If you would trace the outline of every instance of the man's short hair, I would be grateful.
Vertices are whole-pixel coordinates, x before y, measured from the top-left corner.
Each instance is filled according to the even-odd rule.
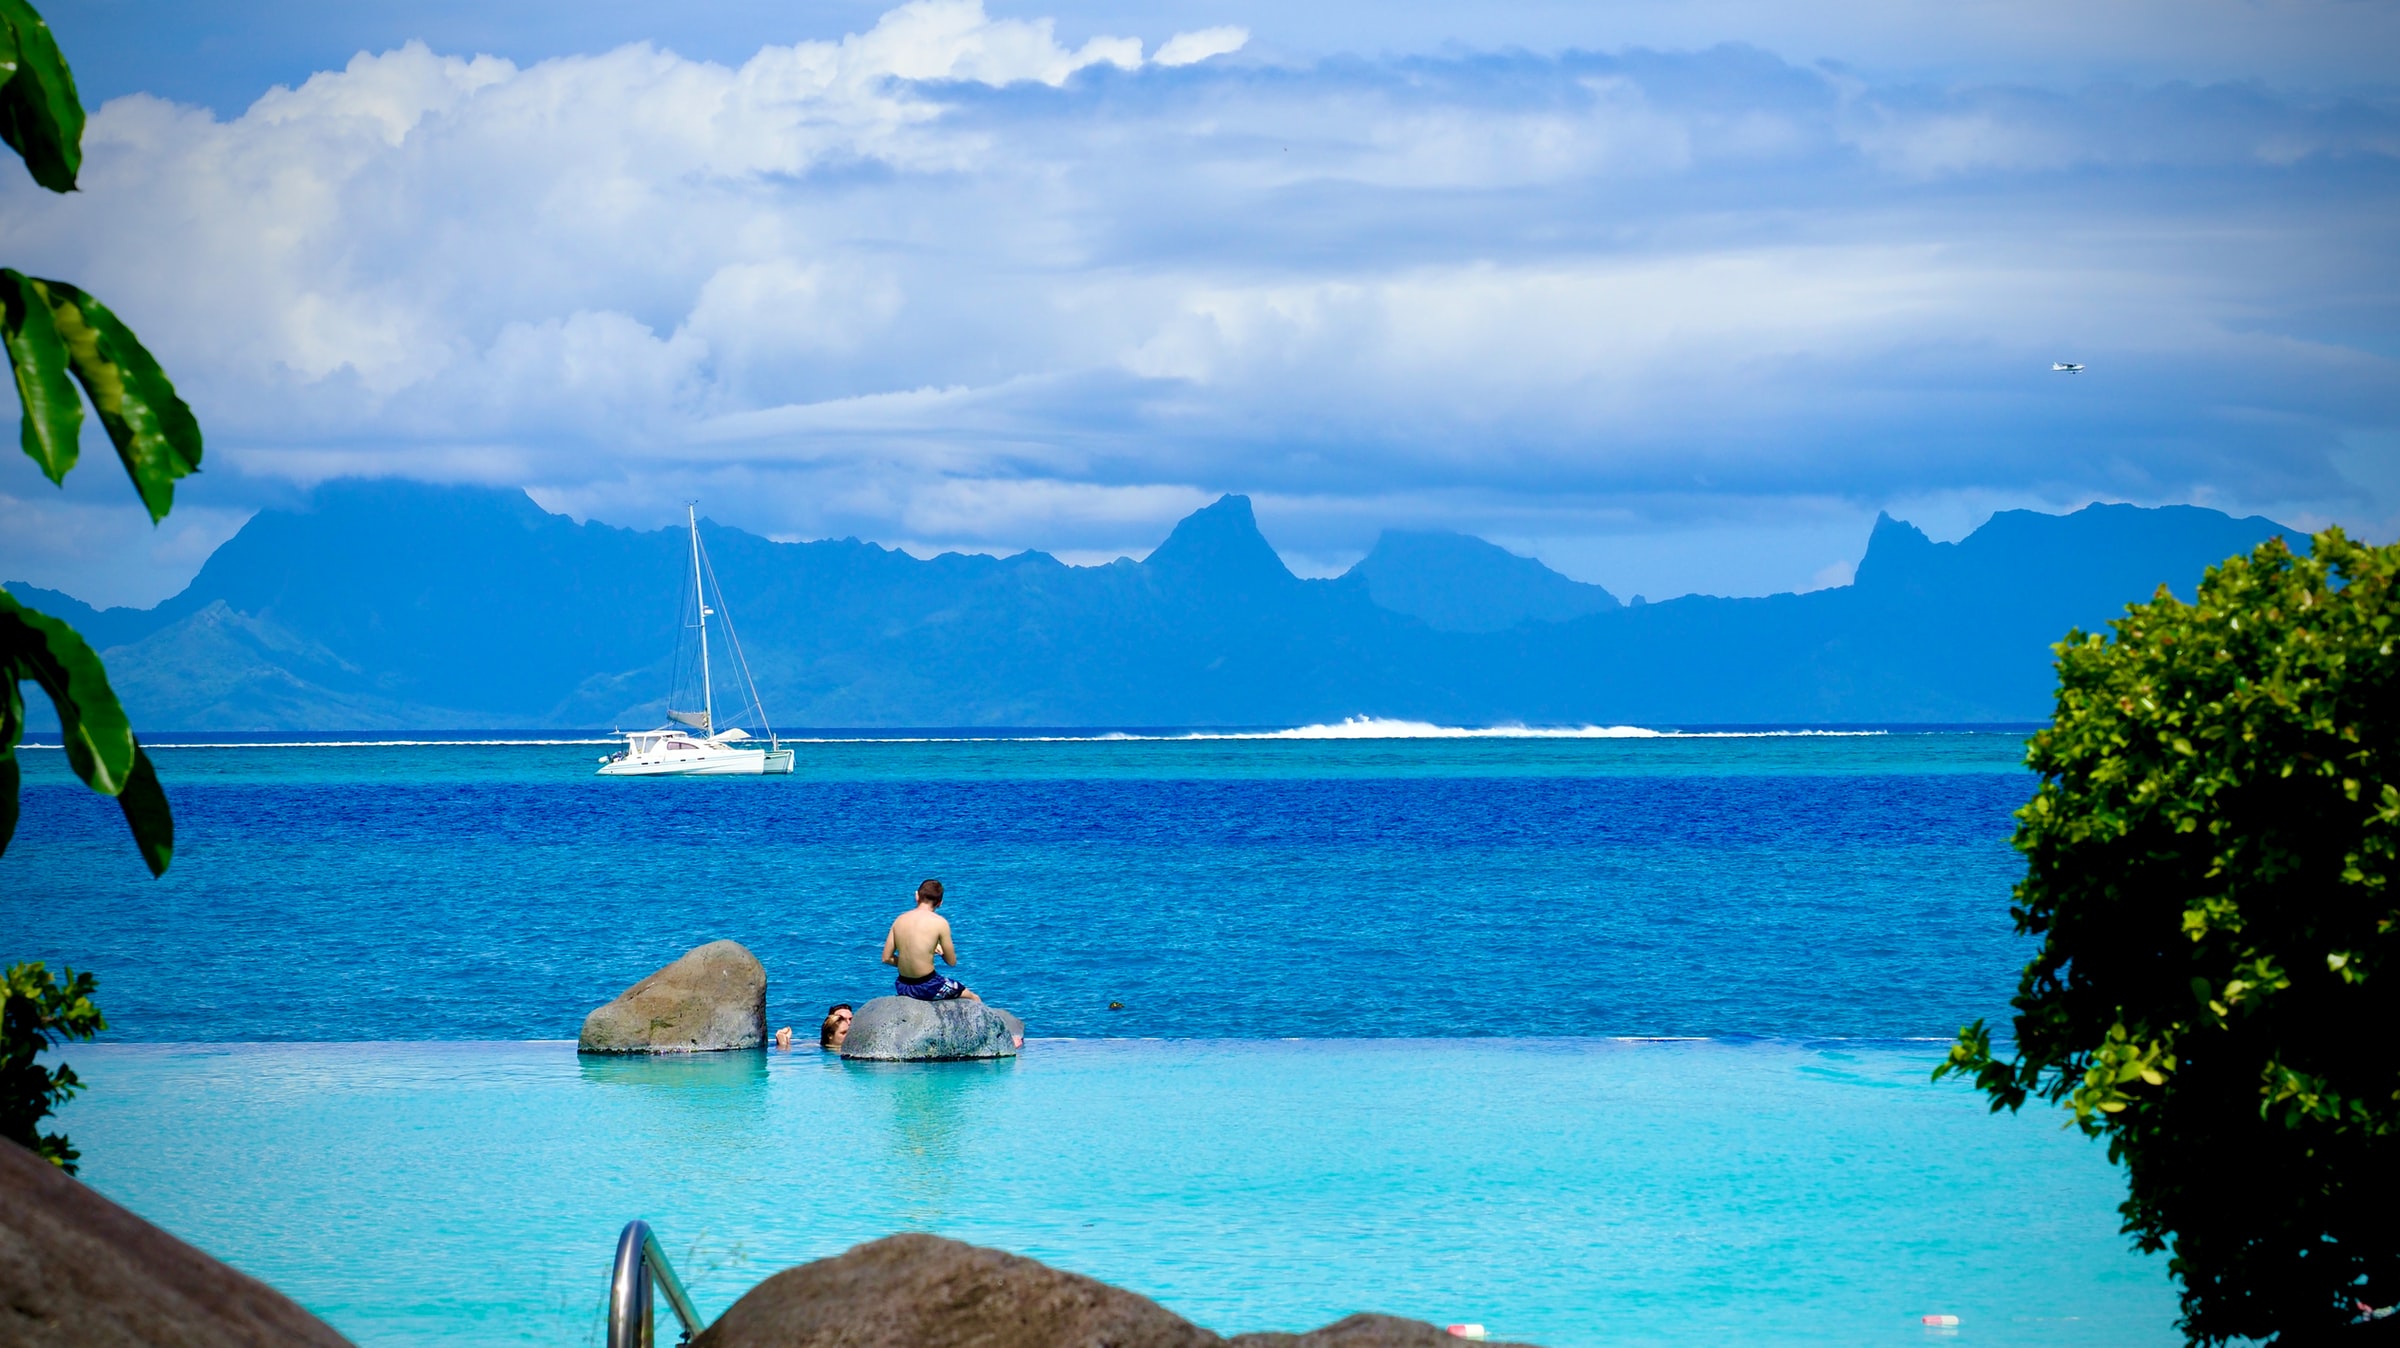
[[[944,887],[939,879],[927,879],[920,884],[917,891],[917,900],[921,903],[930,903],[937,906],[942,902],[944,895]]]
[[[821,1026],[820,1037],[820,1048],[832,1048],[834,1033],[842,1013],[853,1011],[847,1003],[835,1005],[828,1010]]]

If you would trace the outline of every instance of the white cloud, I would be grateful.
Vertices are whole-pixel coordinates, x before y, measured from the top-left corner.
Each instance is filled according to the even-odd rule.
[[[1671,520],[1691,537],[1811,501],[1741,585],[1806,585],[1877,504],[1898,500],[2218,499],[2339,515],[2372,495],[2338,455],[2400,422],[2393,355],[2400,110],[2388,94],[2318,101],[2261,87],[1921,85],[1794,65],[1757,49],[1210,62],[1251,42],[1242,27],[1195,31],[1062,42],[1052,21],[992,17],[974,0],[919,0],[860,32],[710,64],[644,44],[521,65],[403,45],[266,95],[230,121],[144,96],[112,101],[92,118],[84,192],[68,199],[0,185],[0,230],[17,265],[87,283],[137,326],[187,390],[209,429],[212,497],[354,471],[532,483],[551,501],[623,516],[701,492],[730,500],[723,517],[772,533],[847,532],[919,546],[1141,553],[1184,506],[1230,488],[1275,501],[1277,540],[1318,559],[1352,555],[1382,522],[1476,527],[1615,567]],[[2064,355],[2095,372],[2070,387],[2045,374]]]
[[[908,540],[936,540],[917,544],[920,549],[955,545],[960,540],[1006,541],[1032,532],[1047,537],[1071,537],[1091,532],[1094,524],[1112,532],[1129,525],[1141,533],[1161,539],[1176,521],[1212,500],[1207,493],[1188,487],[1151,485],[1123,486],[1032,478],[1000,479],[948,478],[909,494],[899,516]]]
[[[1238,52],[1248,43],[1250,35],[1247,29],[1237,26],[1219,26],[1176,34],[1160,45],[1153,59],[1159,66],[1174,67],[1196,64],[1216,56]]]

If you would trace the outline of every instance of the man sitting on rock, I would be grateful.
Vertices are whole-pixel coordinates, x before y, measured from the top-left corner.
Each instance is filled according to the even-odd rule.
[[[958,998],[981,1000],[978,995],[960,982],[939,974],[935,962],[937,956],[955,967],[957,960],[950,924],[938,912],[945,893],[941,881],[929,878],[918,887],[916,907],[894,919],[883,945],[881,963],[897,966],[896,992],[901,996],[930,1002]]]

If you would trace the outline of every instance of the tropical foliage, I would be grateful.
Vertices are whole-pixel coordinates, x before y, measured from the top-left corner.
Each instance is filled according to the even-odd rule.
[[[2144,1250],[2169,1250],[2190,1341],[2337,1342],[2366,1310],[2400,1301],[2400,940],[2400,662],[2394,659],[2400,546],[2367,547],[2328,529],[2298,558],[2279,539],[2210,571],[2190,605],[2165,592],[2130,608],[2108,636],[2072,632],[2060,646],[2055,721],[2032,740],[2028,762],[2042,777],[2014,835],[2029,864],[2012,909],[2020,931],[2043,938],[2015,997],[2013,1056],[1980,1022],[1963,1030],[1942,1072],[1967,1072],[2000,1109],[2037,1097],[2062,1105],[2127,1171],[2124,1227]]]
[[[15,965],[8,970],[0,1003],[0,1137],[24,1145],[73,1174],[78,1154],[63,1135],[40,1132],[41,1121],[82,1087],[71,1067],[46,1068],[36,1060],[40,1053],[65,1039],[88,1040],[107,1026],[92,998],[94,976],[67,970],[63,985],[39,962]]]
[[[106,305],[72,284],[0,268],[0,341],[5,344],[21,405],[21,446],[55,484],[76,465],[87,396],[154,522],[171,509],[175,481],[197,470],[203,450],[198,423],[148,351]],[[20,771],[15,752],[26,726],[21,684],[33,682],[47,694],[60,721],[69,763],[88,787],[118,799],[152,873],[163,873],[172,855],[172,823],[165,797],[93,650],[71,627],[0,594],[0,810],[0,853],[6,850],[18,818]],[[23,0],[0,0],[0,132],[41,186],[61,194],[76,189],[84,117],[72,76],[44,20]]]
[[[176,481],[197,470],[203,453],[199,425],[148,351],[105,304],[72,284],[0,268],[0,342],[5,344],[21,405],[21,446],[53,483],[61,483],[78,459],[87,397],[153,522],[169,513]],[[66,623],[24,606],[0,590],[0,854],[12,840],[20,809],[20,765],[16,755],[27,721],[21,685],[32,682],[46,694],[60,722],[66,760],[85,785],[117,800],[151,873],[163,874],[174,851],[172,819],[164,793],[93,648]],[[78,1087],[71,1068],[44,1069],[36,1058],[62,1038],[87,1038],[105,1026],[91,999],[92,975],[71,973],[61,986],[40,962],[11,966],[0,989],[0,1134],[37,1150],[71,1170],[75,1153],[63,1136],[37,1133],[39,1121]],[[0,133],[40,186],[54,192],[73,192],[80,169],[84,116],[70,71],[41,15],[22,0],[0,0]]]

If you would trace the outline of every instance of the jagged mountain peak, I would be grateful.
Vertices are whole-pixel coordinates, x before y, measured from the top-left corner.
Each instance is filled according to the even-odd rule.
[[[1915,571],[1922,560],[1938,547],[1922,530],[1879,510],[1870,535],[1865,553],[1855,570],[1853,584],[1866,589],[1898,582]]]
[[[1142,565],[1153,574],[1172,582],[1247,586],[1262,583],[1294,583],[1296,579],[1258,528],[1250,499],[1246,495],[1228,494],[1184,518]]]

